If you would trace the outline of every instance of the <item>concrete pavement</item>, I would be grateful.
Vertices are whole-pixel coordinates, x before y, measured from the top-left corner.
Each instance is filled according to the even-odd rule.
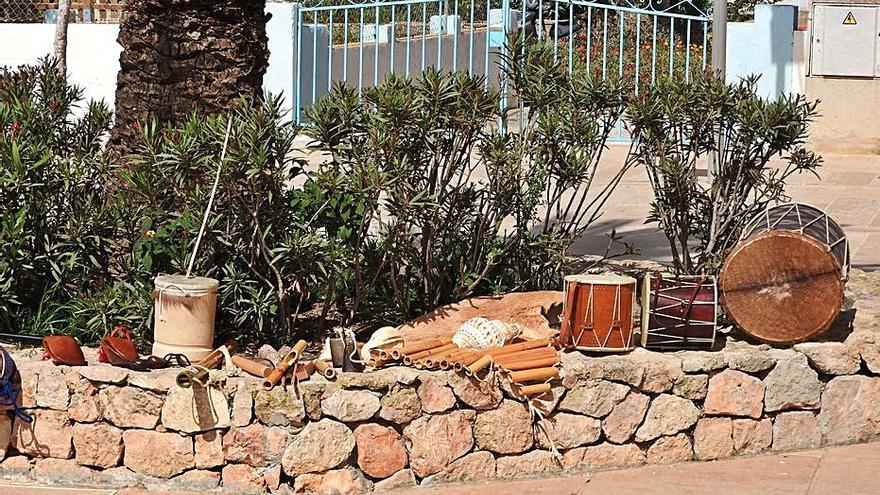
[[[880,493],[880,442],[791,453],[766,455],[709,462],[698,462],[661,466],[651,466],[581,475],[548,478],[411,489],[393,492],[399,495],[526,495],[704,495],[708,493],[731,495],[875,495]],[[0,482],[0,495],[159,495],[194,495],[200,492],[152,492],[134,489],[110,490],[88,490],[57,487],[44,487]]]

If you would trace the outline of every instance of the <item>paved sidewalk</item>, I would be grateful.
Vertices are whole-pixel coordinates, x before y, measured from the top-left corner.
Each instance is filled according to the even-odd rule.
[[[692,495],[718,494],[731,495],[874,495],[880,493],[880,442],[866,444],[828,448],[794,453],[767,455],[710,462],[699,462],[662,466],[652,466],[584,475],[575,475],[552,478],[423,488],[392,492],[398,495],[613,495]],[[152,492],[131,489],[115,490],[89,490],[0,483],[0,495],[192,495],[205,492]]]

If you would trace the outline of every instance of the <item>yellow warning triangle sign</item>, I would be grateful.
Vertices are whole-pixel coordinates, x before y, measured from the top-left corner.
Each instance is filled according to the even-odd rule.
[[[843,25],[856,25],[857,21],[852,12],[848,12],[843,21]]]

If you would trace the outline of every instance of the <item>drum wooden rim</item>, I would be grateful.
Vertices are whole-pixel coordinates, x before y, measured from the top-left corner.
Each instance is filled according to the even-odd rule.
[[[718,286],[720,293],[720,303],[725,312],[741,330],[758,339],[772,344],[783,345],[793,344],[807,340],[827,330],[838,316],[843,303],[844,295],[844,281],[839,275],[843,269],[837,259],[826,245],[806,235],[791,231],[774,229],[751,237],[737,245],[733,251],[729,254],[718,278]],[[818,276],[836,273],[834,292],[834,299],[829,306],[829,310],[822,320],[817,322],[814,328],[804,332],[796,338],[777,338],[772,335],[751,326],[751,322],[745,321],[742,317],[746,313],[739,313],[738,308],[731,312],[731,295],[758,287],[746,288],[730,288],[729,274],[734,264],[739,262],[739,255],[756,245],[773,238],[783,238],[796,239],[811,248],[817,256],[821,257],[821,264],[827,268],[826,272],[813,274]]]

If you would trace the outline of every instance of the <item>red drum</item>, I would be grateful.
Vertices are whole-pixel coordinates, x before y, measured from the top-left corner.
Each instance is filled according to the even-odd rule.
[[[743,237],[725,261],[719,281],[724,309],[743,331],[763,341],[776,344],[790,344],[806,340],[828,329],[838,315],[843,302],[844,284],[849,268],[849,253],[847,240],[841,227],[820,209],[804,204],[790,203],[769,208],[752,221],[744,230]]]
[[[663,277],[658,273],[645,275],[642,288],[641,345],[648,349],[668,350],[711,349],[715,341],[716,334],[718,293],[715,278],[711,276],[693,276]]]
[[[565,347],[589,351],[614,352],[632,350],[635,346],[633,337],[636,279],[627,276],[613,275],[594,275],[585,274],[568,276],[564,280],[564,301],[562,325],[560,333],[560,344]]]

